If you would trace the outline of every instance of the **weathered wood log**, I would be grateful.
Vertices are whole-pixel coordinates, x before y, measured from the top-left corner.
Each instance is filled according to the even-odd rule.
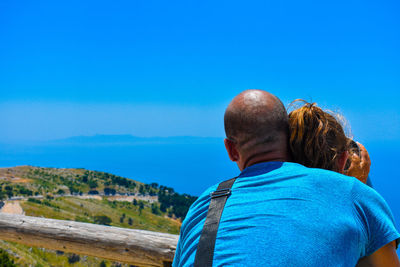
[[[11,241],[26,245],[87,255],[128,263],[139,266],[168,266],[168,263],[172,262],[178,239],[178,235],[167,234],[141,230],[137,230],[70,221],[41,218],[20,215],[0,213],[0,239],[7,241]]]

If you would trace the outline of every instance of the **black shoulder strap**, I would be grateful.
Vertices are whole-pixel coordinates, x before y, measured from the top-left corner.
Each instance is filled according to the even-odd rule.
[[[194,267],[211,267],[213,262],[214,248],[218,229],[221,216],[227,199],[230,195],[232,186],[236,179],[235,177],[231,179],[220,183],[216,191],[211,193],[211,199],[208,210],[207,215],[202,232],[200,238],[195,257]]]

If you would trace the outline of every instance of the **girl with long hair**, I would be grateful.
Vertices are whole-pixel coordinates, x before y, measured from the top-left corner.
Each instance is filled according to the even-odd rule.
[[[321,109],[314,103],[309,103],[303,100],[296,100],[292,103],[303,103],[303,105],[289,113],[289,118],[290,136],[289,145],[292,155],[292,160],[305,166],[313,168],[320,168],[335,171],[346,175],[355,177],[364,183],[370,184],[368,177],[371,162],[367,151],[363,145],[355,142],[345,134],[344,128],[340,122],[342,120],[335,114]]]

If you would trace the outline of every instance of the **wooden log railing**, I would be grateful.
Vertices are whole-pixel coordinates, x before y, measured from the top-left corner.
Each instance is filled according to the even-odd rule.
[[[0,213],[0,240],[11,241],[30,246],[41,247],[54,250],[58,250],[108,259],[131,264],[138,266],[169,266],[172,262],[178,239],[177,235],[122,228],[70,221],[50,219],[3,213]]]

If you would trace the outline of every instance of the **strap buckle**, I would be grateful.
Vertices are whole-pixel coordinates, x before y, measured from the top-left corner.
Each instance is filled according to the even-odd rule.
[[[212,199],[215,198],[226,196],[232,195],[231,194],[231,190],[230,188],[226,188],[224,189],[220,189],[210,193],[210,195]]]

